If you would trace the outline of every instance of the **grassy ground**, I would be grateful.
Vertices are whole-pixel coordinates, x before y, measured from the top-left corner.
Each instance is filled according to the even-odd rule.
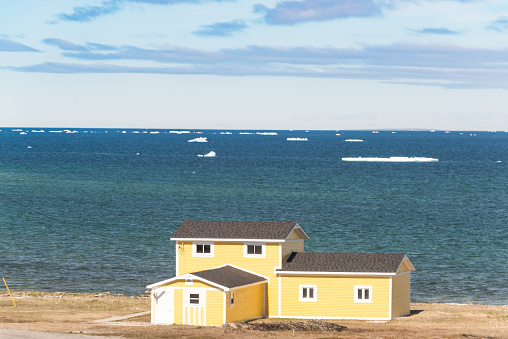
[[[177,325],[169,326],[150,325],[150,314],[122,321],[103,323],[94,323],[90,321],[146,311],[150,311],[150,300],[146,298],[119,296],[104,294],[81,294],[30,292],[18,292],[14,294],[17,306],[15,309],[9,296],[0,292],[0,328],[85,334],[131,338],[234,338],[238,337],[255,338],[280,338],[284,337],[305,338],[508,338],[508,306],[457,305],[441,304],[427,304],[419,303],[411,305],[412,316],[399,318],[385,323],[372,323],[364,321],[338,320],[333,322],[348,327],[347,331],[337,333],[325,332],[300,332],[282,331],[266,332],[241,329],[214,327],[197,327]],[[280,321],[286,319],[262,319],[261,321]]]

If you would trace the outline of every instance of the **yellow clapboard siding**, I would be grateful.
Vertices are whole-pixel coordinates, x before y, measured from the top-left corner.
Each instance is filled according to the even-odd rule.
[[[400,273],[404,272],[409,271],[409,269],[405,263],[406,262],[402,262],[399,268],[396,273]]]
[[[278,280],[274,273],[274,267],[279,266],[279,261],[280,255],[278,243],[266,243],[265,248],[265,258],[244,258],[244,242],[214,242],[214,257],[192,257],[192,242],[185,242],[183,251],[178,251],[178,274],[189,273],[210,269],[227,264],[231,264],[264,276],[270,279],[270,282],[266,299],[267,303],[266,310],[267,315],[272,314],[276,315],[278,311]]]
[[[183,324],[182,312],[183,306],[183,290],[179,290],[178,289],[174,290],[174,311],[173,309],[174,317],[174,323],[177,324]]]
[[[304,250],[304,241],[302,240],[300,241],[296,241],[292,242],[282,243],[282,263],[284,263],[287,258],[291,253],[292,251],[297,252],[303,252]]]
[[[297,230],[293,230],[287,238],[286,240],[297,240],[301,239],[303,240],[302,236],[301,236]]]
[[[392,278],[392,317],[396,317],[410,313],[410,273],[405,273],[407,274],[397,275]]]
[[[226,307],[226,321],[229,323],[243,321],[263,316],[263,292],[264,284],[260,284],[251,286],[234,290],[235,296],[235,300],[234,305],[230,305],[230,292],[227,292]]]
[[[223,298],[225,292],[219,291],[207,291],[206,298],[206,325],[223,325],[223,306],[224,296]]]
[[[294,317],[302,316],[305,317],[341,317],[348,318],[352,317],[365,318],[389,318],[389,278],[383,277],[330,277],[314,276],[310,277],[298,276],[282,276],[282,312],[281,316]],[[372,303],[355,303],[354,298],[355,292],[354,285],[368,286],[372,286]],[[316,290],[317,302],[299,302],[299,284],[306,285],[316,285]]]

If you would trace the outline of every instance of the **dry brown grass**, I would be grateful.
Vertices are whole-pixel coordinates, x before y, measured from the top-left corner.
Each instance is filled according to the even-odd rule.
[[[411,305],[413,315],[395,319],[386,323],[370,323],[365,321],[339,320],[333,322],[349,328],[343,332],[302,332],[282,331],[266,332],[243,329],[212,327],[197,327],[177,325],[169,326],[150,325],[150,316],[146,315],[122,321],[101,324],[90,321],[141,312],[150,310],[150,300],[145,298],[92,294],[50,293],[36,292],[16,292],[14,296],[18,307],[14,308],[8,294],[0,295],[0,327],[27,330],[75,333],[132,338],[238,338],[279,338],[283,337],[304,338],[508,338],[508,306],[457,305],[416,303]],[[286,319],[261,319],[260,321],[280,321]]]

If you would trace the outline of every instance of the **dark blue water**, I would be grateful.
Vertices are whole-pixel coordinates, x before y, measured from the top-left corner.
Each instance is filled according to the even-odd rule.
[[[406,252],[417,269],[412,278],[412,300],[417,301],[466,302],[508,305],[508,174],[508,133],[468,132],[380,132],[376,134],[365,131],[278,131],[278,136],[230,134],[206,130],[201,134],[177,134],[161,129],[159,134],[122,132],[115,130],[80,130],[76,133],[33,133],[31,127],[26,135],[3,127],[0,136],[0,275],[4,276],[12,289],[80,292],[105,291],[135,295],[145,291],[145,285],[174,276],[174,245],[169,236],[186,219],[221,220],[298,221],[309,235],[305,251],[342,252]],[[342,162],[341,157],[368,157],[412,156],[439,158],[435,163],[384,163]],[[209,143],[188,143],[189,138],[208,137]],[[307,137],[308,142],[288,142],[286,137]],[[213,150],[218,154],[213,158],[197,157]],[[344,139],[361,139],[365,142],[345,142]]]

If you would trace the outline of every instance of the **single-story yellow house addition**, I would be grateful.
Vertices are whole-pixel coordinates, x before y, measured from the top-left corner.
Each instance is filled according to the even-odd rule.
[[[264,317],[279,318],[342,319],[387,320],[410,313],[410,275],[415,269],[405,253],[322,253],[304,252],[304,240],[310,239],[297,222],[197,221],[184,221],[170,239],[175,241],[176,277],[147,286],[152,292],[152,324],[165,324],[218,325]]]

